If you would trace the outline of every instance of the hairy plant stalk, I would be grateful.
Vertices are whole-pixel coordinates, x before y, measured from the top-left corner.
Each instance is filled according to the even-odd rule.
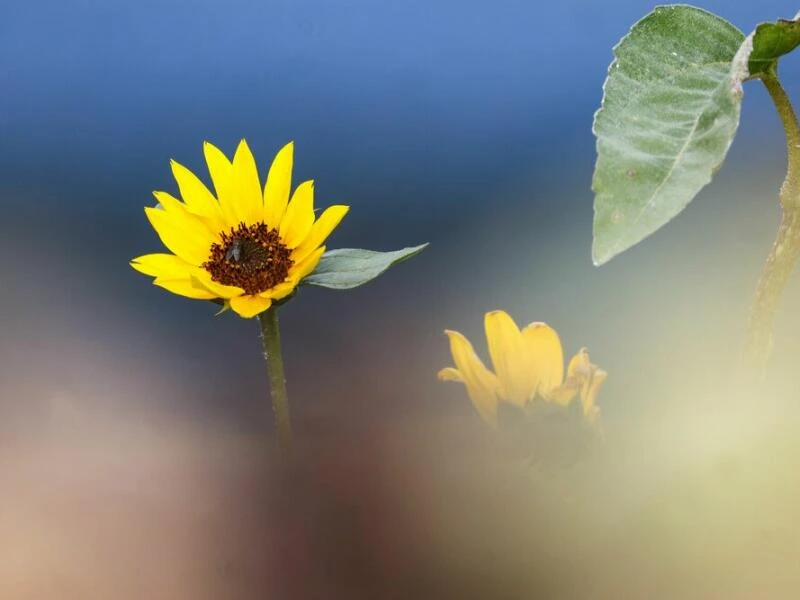
[[[266,362],[269,381],[272,406],[281,450],[285,453],[289,452],[292,442],[292,433],[280,339],[280,334],[277,313],[277,307],[273,305],[258,316],[261,329],[261,334],[264,357]]]
[[[776,239],[763,269],[756,291],[749,319],[744,352],[745,367],[758,381],[764,378],[772,347],[772,334],[776,313],[788,280],[800,254],[800,125],[789,99],[774,70],[761,77],[779,113],[786,137],[788,166],[786,176],[779,195],[782,217]]]

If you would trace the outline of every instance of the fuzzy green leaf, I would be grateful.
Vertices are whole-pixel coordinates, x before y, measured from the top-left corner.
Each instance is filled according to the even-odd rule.
[[[597,158],[592,185],[595,193],[592,260],[599,266],[649,236],[677,215],[711,179],[722,163],[738,127],[741,101],[741,87],[733,84],[731,63],[745,36],[726,21],[708,12],[685,5],[660,6],[634,25],[614,49],[614,57],[605,83],[602,105],[595,117],[593,130],[597,138]]]
[[[748,58],[749,77],[752,78],[760,76],[775,68],[779,57],[789,53],[800,44],[800,21],[795,16],[795,20],[785,20],[781,19],[774,23],[763,23],[757,26],[756,30],[748,37],[752,42]]]
[[[376,278],[392,266],[421,252],[429,244],[425,243],[421,245],[390,252],[380,252],[368,250],[347,248],[332,250],[324,254],[314,272],[303,280],[303,283],[334,289],[351,289],[362,285]]]

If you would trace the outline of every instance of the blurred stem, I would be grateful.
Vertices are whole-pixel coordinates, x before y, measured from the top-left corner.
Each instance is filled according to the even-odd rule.
[[[292,442],[292,434],[282,354],[281,350],[280,335],[277,312],[277,307],[273,305],[258,316],[260,324],[264,358],[266,362],[269,381],[272,406],[281,450],[285,453],[289,452]]]
[[[772,69],[761,78],[775,105],[783,126],[786,138],[788,163],[786,176],[782,185],[779,197],[782,216],[776,239],[765,264],[757,287],[748,325],[744,356],[746,369],[759,381],[763,379],[772,348],[772,332],[776,313],[788,280],[800,254],[800,125],[786,92],[778,79],[776,69]]]

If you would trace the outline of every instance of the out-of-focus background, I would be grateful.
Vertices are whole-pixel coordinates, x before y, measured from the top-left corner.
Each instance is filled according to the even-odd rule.
[[[776,329],[774,361],[763,397],[733,403],[729,391],[750,297],[779,219],[776,196],[784,171],[785,145],[775,112],[759,83],[746,84],[742,124],[723,170],[686,211],[653,237],[599,269],[590,262],[594,139],[590,130],[614,43],[655,5],[649,2],[324,2],[320,0],[139,2],[3,2],[0,12],[0,596],[11,598],[118,598],[589,597],[796,598],[800,537],[791,517],[800,497],[793,433],[800,277],[790,284]],[[267,387],[255,322],[215,313],[216,306],[170,295],[128,267],[129,259],[161,248],[143,213],[154,189],[176,190],[168,165],[172,157],[205,177],[201,142],[209,139],[230,154],[241,137],[247,138],[263,171],[282,144],[295,140],[295,181],[315,178],[319,206],[346,202],[352,209],[328,245],[388,250],[429,241],[429,249],[365,287],[345,293],[306,288],[281,311],[289,389],[298,442],[297,465],[287,471],[276,468]],[[482,314],[497,307],[509,311],[519,323],[543,320],[557,328],[568,354],[585,345],[610,374],[600,398],[608,451],[594,466],[569,475],[574,502],[547,501],[554,485],[517,478],[492,434],[476,418],[461,386],[436,382],[435,372],[451,363],[443,328],[462,330],[483,352]],[[748,3],[700,2],[749,33],[759,21],[794,16],[797,6],[776,0]],[[780,61],[786,88],[800,99],[797,55]]]

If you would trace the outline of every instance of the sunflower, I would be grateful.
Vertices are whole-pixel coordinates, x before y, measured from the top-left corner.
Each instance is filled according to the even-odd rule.
[[[489,353],[495,372],[490,371],[477,355],[468,339],[458,331],[446,330],[455,367],[448,367],[439,371],[438,378],[443,381],[457,381],[465,384],[467,392],[479,415],[493,427],[497,427],[498,402],[506,402],[523,409],[538,401],[567,407],[579,394],[583,417],[591,423],[597,419],[598,411],[595,402],[598,391],[608,373],[591,363],[587,350],[583,348],[571,358],[564,375],[563,351],[558,333],[545,323],[534,322],[520,330],[513,320],[506,312],[498,310],[485,314],[485,329]]]
[[[170,253],[146,254],[131,261],[131,266],[143,274],[154,277],[153,283],[173,293],[194,299],[215,300],[245,318],[251,318],[268,309],[273,303],[288,298],[304,278],[313,272],[325,251],[324,242],[350,208],[343,205],[330,206],[315,219],[313,181],[305,181],[297,186],[290,198],[293,160],[293,142],[284,146],[274,158],[263,189],[254,157],[246,141],[241,140],[231,161],[216,147],[207,141],[204,145],[204,153],[215,192],[211,192],[189,169],[174,161],[170,163],[182,201],[163,191],[153,192],[160,206],[144,208],[147,218]]]

